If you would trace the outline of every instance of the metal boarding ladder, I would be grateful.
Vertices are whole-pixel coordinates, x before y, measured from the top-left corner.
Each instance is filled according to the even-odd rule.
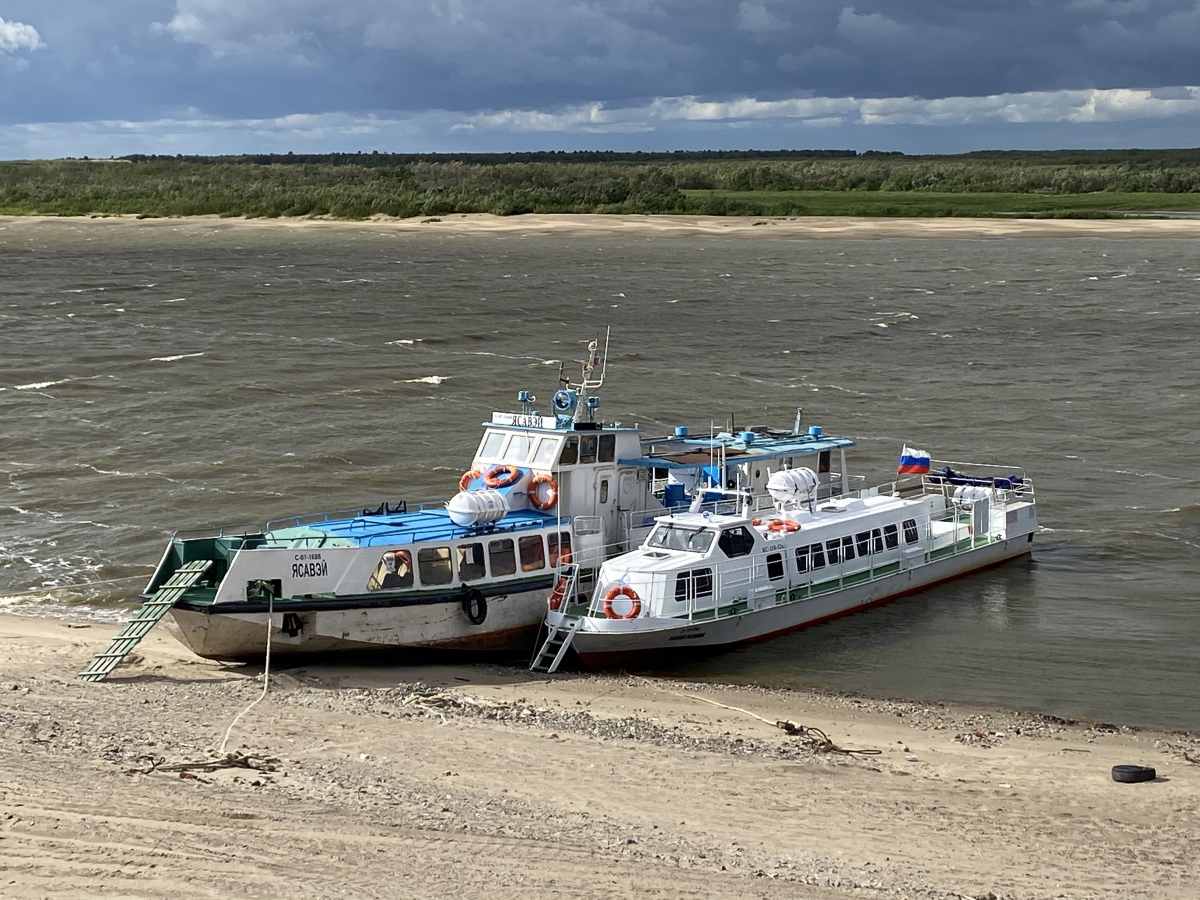
[[[213,560],[194,560],[177,569],[112,640],[106,649],[94,657],[85,669],[78,673],[77,678],[90,682],[102,682],[179,599],[204,576],[213,564]]]
[[[573,638],[582,623],[582,617],[564,615],[558,624],[548,626],[548,634],[530,665],[530,670],[550,674],[555,673],[565,656]],[[556,582],[556,594],[558,586],[563,588],[561,603],[565,606],[573,596],[578,574],[578,566],[571,566]]]
[[[582,623],[582,617],[566,617],[557,625],[550,627],[548,635],[530,667],[530,671],[552,674],[556,672],[567,652],[573,638]]]

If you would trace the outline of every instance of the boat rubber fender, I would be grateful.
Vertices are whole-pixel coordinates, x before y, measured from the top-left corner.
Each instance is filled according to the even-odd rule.
[[[464,613],[473,625],[482,625],[486,618],[488,610],[485,596],[478,589],[472,588],[467,590],[462,602],[462,608]]]

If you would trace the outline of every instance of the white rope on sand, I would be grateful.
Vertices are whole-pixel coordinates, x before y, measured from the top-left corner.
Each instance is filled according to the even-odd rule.
[[[269,603],[266,632],[267,633],[263,679],[263,686],[261,694],[244,709],[237,714],[231,722],[226,731],[218,751],[219,755],[224,756],[227,743],[234,727],[238,721],[265,697],[269,686],[269,675],[271,644],[271,627],[272,623],[274,595],[272,591],[269,595]]]
[[[690,700],[695,700],[728,710],[741,713],[784,731],[788,735],[801,737],[813,742],[818,750],[825,752],[834,752],[850,756],[879,755],[882,751],[875,749],[845,749],[835,744],[824,731],[813,726],[805,726],[789,720],[774,720],[765,718],[748,710],[726,704],[694,694],[686,694],[660,687],[648,679],[632,676],[654,690]]]

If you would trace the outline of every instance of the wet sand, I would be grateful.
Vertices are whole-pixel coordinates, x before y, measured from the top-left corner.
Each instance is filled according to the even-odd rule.
[[[979,239],[1014,237],[1200,238],[1200,219],[1079,219],[840,217],[832,216],[793,217],[552,214],[529,214],[507,217],[484,214],[451,214],[443,216],[400,219],[378,216],[360,222],[314,218],[245,219],[208,216],[139,219],[134,216],[86,217],[0,216],[0,227],[42,222],[69,222],[87,226],[141,229],[180,228],[214,229],[251,228],[362,229],[453,234],[569,235],[644,235],[648,237],[710,237],[875,239],[892,238]]]
[[[192,657],[159,626],[106,684],[83,684],[73,677],[117,630],[110,626],[0,615],[0,896],[25,897],[446,897],[760,897],[1193,898],[1200,824],[1200,739],[1006,712],[807,693],[678,684],[616,674],[543,677],[495,664],[425,667],[317,665],[273,671],[267,696],[236,723],[227,745],[252,767],[206,769],[233,718],[261,693],[261,669],[216,664]],[[881,751],[875,755],[844,755],[778,729],[778,719],[821,729],[840,748]],[[1135,785],[1113,783],[1108,770],[1119,762],[1156,766],[1159,780]]]

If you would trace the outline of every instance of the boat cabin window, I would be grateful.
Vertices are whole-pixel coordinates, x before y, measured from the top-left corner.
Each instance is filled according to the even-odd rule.
[[[451,563],[451,553],[449,547],[433,547],[418,549],[418,567],[421,583],[425,585],[431,585],[450,584],[453,579],[453,569]]]
[[[578,462],[579,448],[578,436],[569,436],[564,443],[562,452],[559,461],[560,466],[573,465]]]
[[[597,435],[582,435],[580,438],[580,449],[579,462],[582,464],[595,463],[597,458]]]
[[[539,441],[536,453],[533,459],[533,465],[538,468],[547,469],[551,468],[553,465],[558,444],[557,440],[553,438],[543,438]]]
[[[505,436],[504,432],[494,431],[488,431],[485,435],[478,454],[479,458],[498,458]]]
[[[840,554],[841,544],[841,539],[834,539],[826,542],[826,555],[830,565],[836,565],[840,562],[841,556]]]
[[[461,544],[457,549],[459,580],[465,582],[483,578],[486,574],[483,547],[482,543]]]
[[[667,549],[706,553],[711,546],[714,534],[710,530],[686,526],[678,526],[672,523],[659,523],[646,540],[646,546]]]
[[[602,505],[607,504],[609,497],[609,479],[601,479],[598,502]]]
[[[493,577],[512,575],[516,573],[516,560],[514,544],[510,538],[488,542],[488,552],[491,571]]]
[[[857,548],[858,556],[863,557],[870,555],[870,540],[871,536],[869,531],[855,534],[855,541]]]
[[[777,580],[782,578],[784,574],[784,568],[783,557],[781,553],[772,553],[767,555],[766,560],[766,565],[768,578],[772,580]]]
[[[853,560],[855,556],[854,540],[849,536],[842,538],[842,561],[847,562]]]
[[[818,473],[830,473],[830,465],[831,451],[821,451],[818,457]]]
[[[530,435],[518,433],[512,435],[507,446],[503,457],[510,462],[519,463],[527,462],[530,454],[532,441]]]
[[[567,565],[572,563],[571,537],[569,532],[561,532],[556,534],[552,533],[547,536],[547,540],[549,555],[549,563],[550,567],[556,567],[560,564]]]
[[[713,592],[713,586],[712,569],[705,568],[677,574],[675,590],[675,599],[680,602],[699,597],[711,597]]]
[[[798,571],[802,573],[806,571],[816,570],[825,566],[825,555],[823,545],[819,543],[813,545],[797,548],[795,552]]]
[[[883,530],[886,547],[889,549],[896,549],[899,543],[898,528],[895,524],[884,526]]]
[[[519,543],[522,571],[535,571],[545,568],[546,561],[543,537],[539,534],[520,538]]]
[[[369,578],[366,586],[368,591],[387,590],[413,587],[414,577],[410,552],[406,550],[398,550],[385,553],[377,567]]]
[[[752,552],[754,547],[754,539],[748,530],[744,526],[728,529],[722,532],[719,542],[720,549],[730,558],[734,558],[746,555]]]
[[[612,434],[603,434],[599,436],[598,449],[598,462],[613,462],[615,459],[615,446],[616,436]]]
[[[873,553],[884,553],[884,543],[881,530],[876,528],[872,530]]]
[[[919,539],[916,521],[915,519],[903,520],[904,537],[907,544],[911,544],[916,543]]]

